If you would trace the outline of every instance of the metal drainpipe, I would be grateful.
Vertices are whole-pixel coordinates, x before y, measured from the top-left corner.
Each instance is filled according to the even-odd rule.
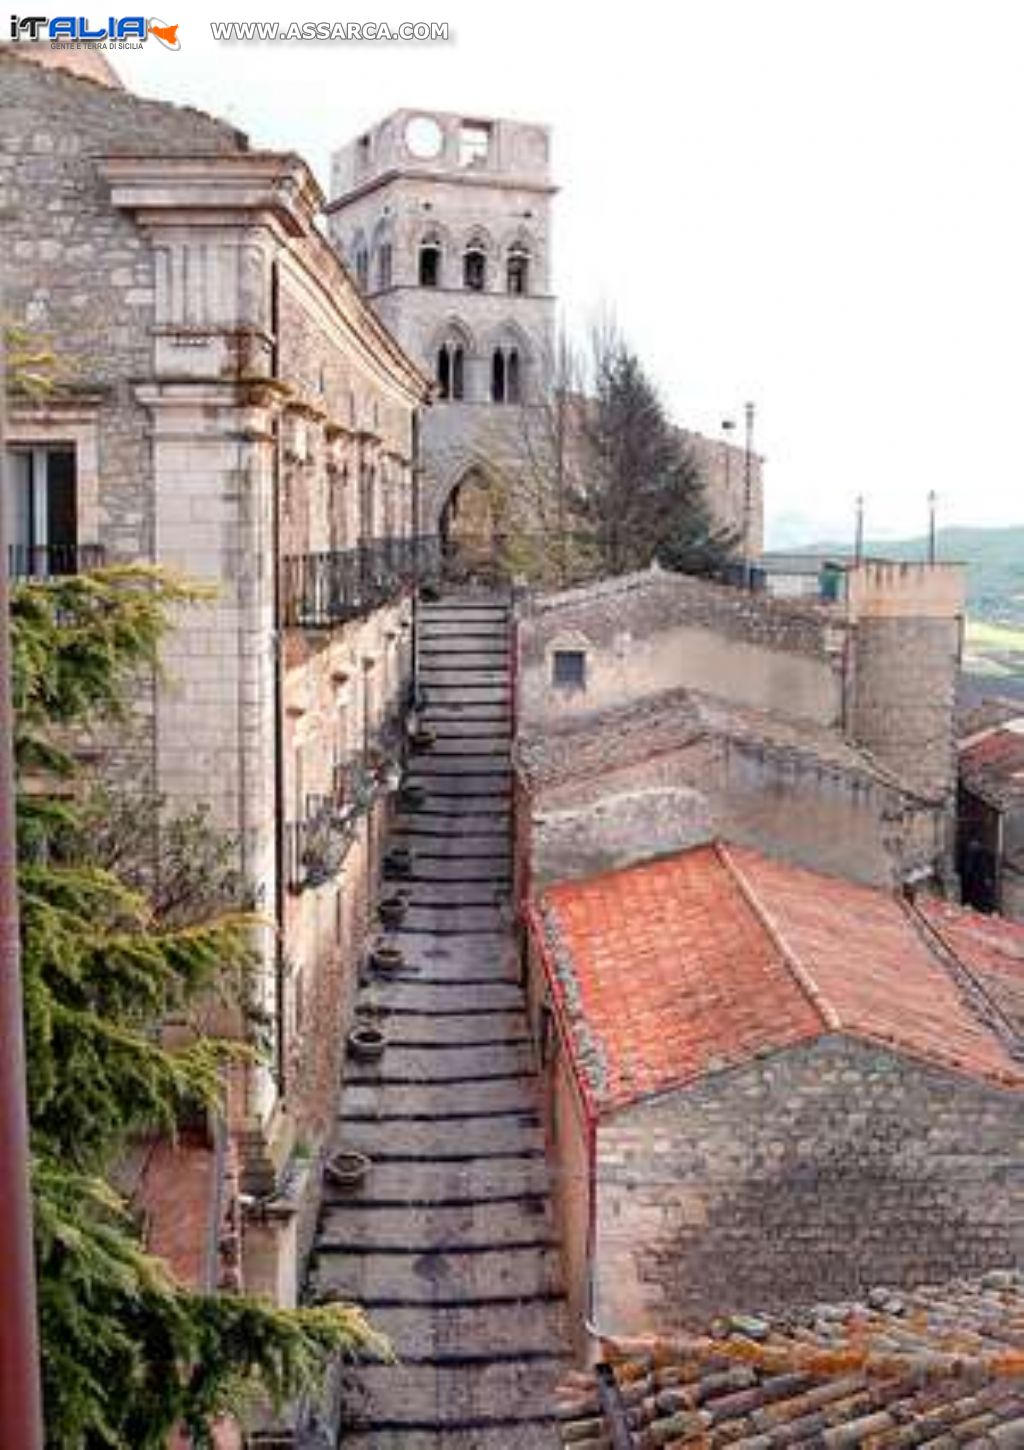
[[[272,510],[274,719],[275,896],[275,1073],[279,1098],[283,1099],[286,1092],[285,995],[285,953],[284,949],[286,898],[284,723],[282,566],[281,553],[281,501],[282,437],[281,420],[279,410],[273,421]],[[280,376],[279,326],[280,322],[280,283],[277,259],[271,265],[271,378],[277,380]]]

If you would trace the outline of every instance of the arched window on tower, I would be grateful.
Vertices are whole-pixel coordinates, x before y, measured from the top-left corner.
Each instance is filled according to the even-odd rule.
[[[463,345],[457,341],[446,341],[439,347],[436,362],[436,378],[439,396],[443,400],[460,401],[464,399],[464,363],[465,353]]]
[[[428,239],[421,244],[419,252],[418,281],[420,286],[425,287],[436,288],[440,285],[441,263],[441,252],[440,245],[435,239]]]
[[[511,348],[506,355],[506,400],[510,403],[517,404],[521,402],[521,387],[519,354],[517,349]]]
[[[363,291],[367,290],[369,282],[369,251],[366,238],[363,232],[359,230],[353,239],[349,255],[358,287]]]
[[[522,370],[520,354],[517,346],[501,345],[494,349],[491,362],[491,402],[502,404],[519,404],[522,400]]]
[[[377,290],[388,290],[392,284],[392,245],[390,241],[384,241],[378,246],[377,255]]]
[[[463,279],[465,288],[482,292],[486,286],[486,255],[482,248],[472,244],[464,253]]]
[[[512,295],[525,295],[529,289],[529,268],[530,260],[529,253],[524,246],[517,244],[510,249],[507,257],[506,272],[507,292]]]

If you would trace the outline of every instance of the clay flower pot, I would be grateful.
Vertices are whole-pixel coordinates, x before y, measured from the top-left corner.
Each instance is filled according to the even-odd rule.
[[[384,925],[390,927],[396,927],[401,924],[406,914],[407,908],[407,903],[403,897],[395,895],[381,899],[378,905],[378,916]]]
[[[405,966],[405,956],[403,950],[399,947],[384,943],[375,946],[371,951],[371,964],[377,970],[386,974],[397,972]]]
[[[402,806],[406,809],[413,811],[420,809],[426,802],[426,789],[423,785],[418,783],[407,782],[402,785],[399,798]]]
[[[324,1178],[335,1187],[350,1191],[361,1186],[365,1180],[372,1166],[372,1160],[363,1153],[353,1150],[344,1150],[332,1154],[326,1161],[324,1168]]]
[[[420,725],[412,732],[411,742],[415,751],[428,751],[433,747],[436,741],[436,732],[431,726]]]
[[[411,875],[413,866],[413,856],[411,848],[407,846],[393,846],[386,853],[384,859],[384,867],[385,875],[389,877],[407,878]]]
[[[358,1060],[365,1061],[376,1061],[382,1057],[387,1043],[386,1035],[381,1028],[367,1023],[359,1023],[351,1028],[347,1036],[347,1044],[349,1055]]]

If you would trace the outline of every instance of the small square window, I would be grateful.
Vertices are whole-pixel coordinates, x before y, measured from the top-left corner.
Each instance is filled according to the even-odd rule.
[[[584,690],[586,683],[586,653],[578,650],[558,650],[553,653],[552,668],[552,681],[556,687],[568,690]]]
[[[491,129],[489,123],[481,122],[464,121],[460,127],[459,140],[459,153],[460,165],[464,167],[486,165],[490,149]]]

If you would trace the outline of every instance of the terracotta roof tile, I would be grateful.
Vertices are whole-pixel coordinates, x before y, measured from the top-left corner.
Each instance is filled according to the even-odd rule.
[[[762,1450],[794,1444],[888,1450],[914,1445],[1016,1448],[1024,1444],[1024,1275],[1002,1269],[978,1279],[900,1293],[878,1288],[864,1302],[818,1306],[774,1320],[743,1316],[714,1324],[707,1335],[604,1345],[604,1359],[612,1368],[614,1388],[637,1444],[703,1448],[726,1445]],[[563,1444],[584,1448],[610,1444],[593,1371],[571,1373],[558,1395]]]
[[[1024,1039],[1024,929],[1018,924],[996,916],[990,916],[953,906],[946,902],[933,900],[924,903],[922,908],[928,920],[957,957],[980,981],[996,1005],[1007,1017],[1020,1036]]]
[[[1019,714],[1015,717],[962,742],[959,755],[960,772],[964,785],[1002,810],[1024,805],[1024,717]]]
[[[539,917],[552,983],[569,1023],[578,1072],[598,1109],[608,1109],[691,1081],[709,1072],[834,1031],[878,1041],[957,1071],[1024,1087],[1024,1066],[1016,1062],[996,1026],[977,1011],[924,929],[893,895],[794,867],[743,849],[704,845],[663,860],[551,887],[539,899]],[[1024,928],[1009,927],[1014,942],[1024,952]]]

